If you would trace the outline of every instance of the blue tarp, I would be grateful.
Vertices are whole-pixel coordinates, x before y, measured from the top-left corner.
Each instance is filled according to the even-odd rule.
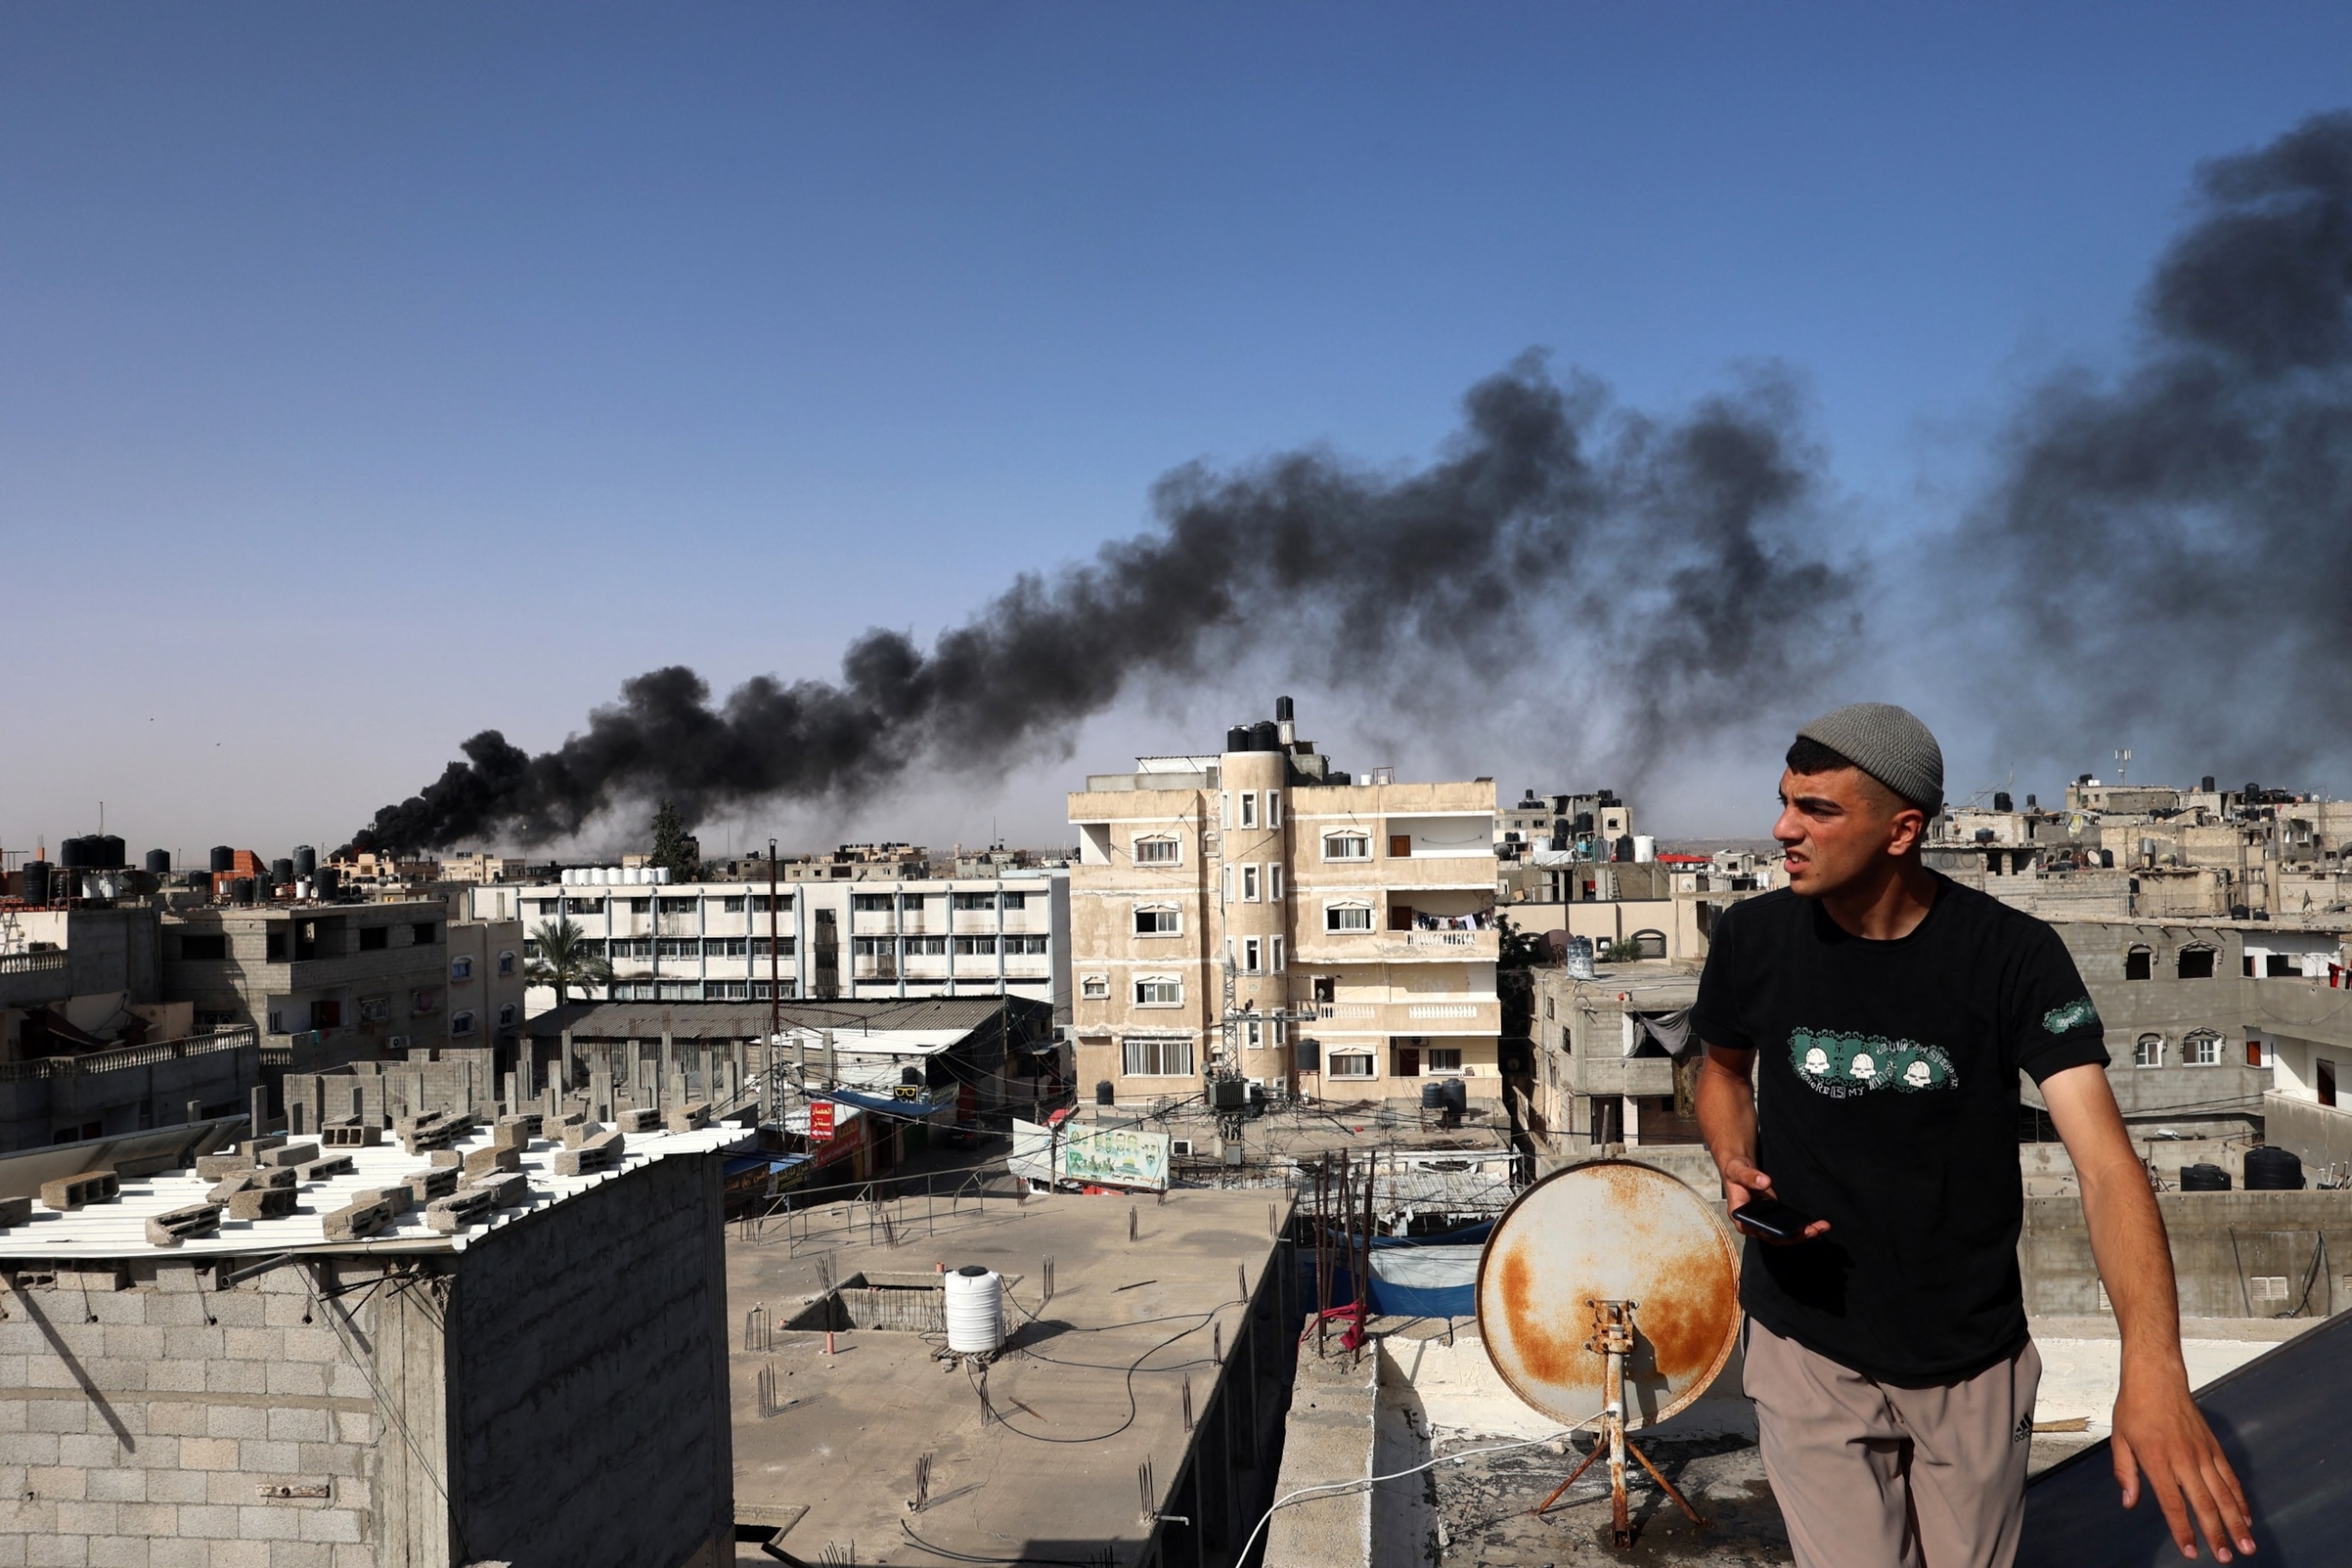
[[[952,1100],[935,1102],[920,1100],[898,1100],[889,1096],[839,1089],[813,1092],[812,1100],[825,1100],[852,1106],[866,1111],[913,1121],[928,1120],[942,1111],[951,1111],[956,1108]]]
[[[1475,1316],[1475,1280],[1478,1258],[1495,1223],[1491,1220],[1435,1236],[1373,1237],[1370,1304],[1375,1315],[1467,1318]],[[1352,1273],[1343,1261],[1335,1268],[1328,1307],[1344,1306],[1354,1300]],[[1298,1256],[1303,1300],[1311,1303],[1314,1296],[1313,1252],[1303,1248]]]

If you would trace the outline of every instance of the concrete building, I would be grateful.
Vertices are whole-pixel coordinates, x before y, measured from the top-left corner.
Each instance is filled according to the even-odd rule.
[[[1081,834],[1081,859],[1071,874],[1077,1072],[1081,1089],[1108,1082],[1119,1103],[1191,1098],[1231,1037],[1234,1068],[1274,1091],[1344,1098],[1419,1097],[1429,1078],[1464,1079],[1472,1096],[1499,1100],[1493,781],[1400,784],[1380,773],[1361,784],[1334,772],[1309,742],[1297,740],[1284,699],[1279,720],[1232,731],[1223,753],[1139,758],[1134,773],[1092,776],[1069,797],[1069,819]]]
[[[315,1060],[436,1047],[448,1039],[448,919],[444,904],[433,901],[205,906],[167,914],[163,922],[164,987],[170,995],[192,1003],[196,1028],[254,1027],[268,1037],[304,1036]]]
[[[437,879],[444,881],[465,883],[497,883],[520,880],[525,876],[526,863],[521,858],[501,857],[481,852],[454,852],[441,858],[437,864]]]
[[[747,1138],[741,1129],[628,1131],[601,1170],[569,1173],[581,1155],[515,1121],[324,1150],[273,1136],[217,1152],[242,1127],[208,1122],[173,1142],[66,1149],[0,1161],[0,1200],[32,1200],[0,1239],[0,1268],[11,1288],[0,1343],[9,1387],[0,1405],[0,1549],[30,1563],[441,1568],[492,1563],[711,1568],[733,1561],[727,1315],[718,1154]]]
[[[766,1001],[773,980],[785,998],[865,999],[1012,995],[1046,1002],[1066,1017],[1069,1002],[1069,881],[1065,870],[1014,867],[1001,876],[971,879],[877,878],[796,882],[779,890],[772,921],[767,889],[757,880],[659,884],[593,870],[567,872],[563,882],[473,888],[467,906],[477,920],[520,920],[532,930],[544,921],[569,918],[614,968],[611,1001]],[[552,988],[541,987],[526,998],[531,1013],[555,1005]]]
[[[1699,964],[1689,962],[1641,961],[1601,965],[1592,979],[1580,979],[1560,966],[1534,969],[1531,1037],[1536,1048],[1528,1128],[1543,1153],[1586,1157],[1614,1144],[1635,1150],[1697,1143],[1694,1078],[1700,1056],[1689,1035],[1688,1012],[1696,1000]]]
[[[480,921],[456,918],[446,924],[447,1038],[457,1045],[494,1041],[510,1058],[525,1016],[526,987],[524,977],[525,929],[520,920]]]

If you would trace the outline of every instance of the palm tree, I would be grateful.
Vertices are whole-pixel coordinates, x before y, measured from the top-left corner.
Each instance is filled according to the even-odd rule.
[[[530,938],[536,951],[524,968],[528,984],[551,986],[555,990],[557,1006],[568,1002],[568,989],[572,986],[609,985],[614,975],[610,963],[592,950],[583,930],[566,917],[541,922]]]

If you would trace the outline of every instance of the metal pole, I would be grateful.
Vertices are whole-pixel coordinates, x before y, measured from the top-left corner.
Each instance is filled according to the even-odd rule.
[[[778,936],[778,870],[776,841],[772,837],[770,847],[770,880],[768,908],[771,956],[771,1049],[777,1035],[781,1033],[780,958]]]

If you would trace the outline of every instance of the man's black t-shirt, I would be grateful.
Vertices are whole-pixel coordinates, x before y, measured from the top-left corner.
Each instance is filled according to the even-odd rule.
[[[2063,1068],[2108,1061],[2098,1016],[2065,947],[2045,923],[1939,876],[1934,904],[1909,936],[1884,942],[1852,937],[1814,901],[1780,889],[1730,907],[1717,922],[1693,1019],[1702,1041],[1756,1053],[1759,1164],[1781,1201],[1832,1227],[1822,1238],[1789,1247],[1746,1240],[1742,1303],[1764,1326],[1850,1368],[1890,1384],[1919,1386],[1968,1377],[2015,1352],[2028,1336],[2015,1252],[2023,1207],[2017,1147],[2020,1068],[2040,1081]]]

